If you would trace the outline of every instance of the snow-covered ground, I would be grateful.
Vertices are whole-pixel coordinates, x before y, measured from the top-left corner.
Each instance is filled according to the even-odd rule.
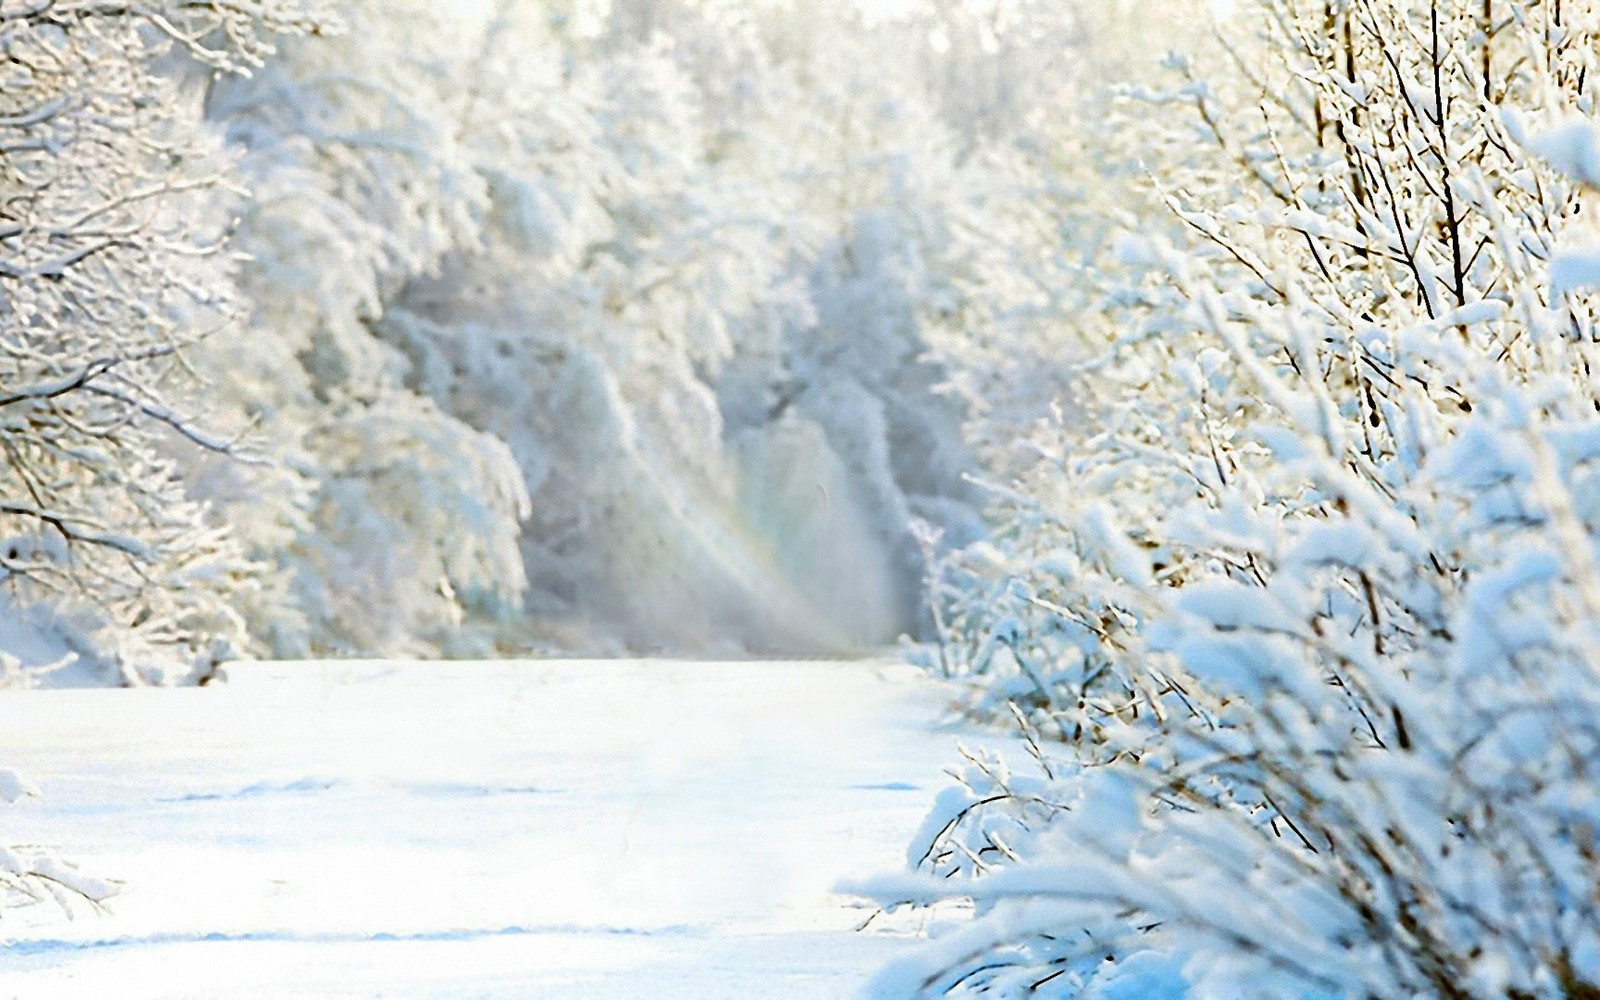
[[[54,844],[95,873],[127,880],[110,913],[66,922],[38,907],[0,923],[0,998],[526,997],[572,1000],[762,998],[846,1000],[878,967],[915,942],[901,933],[853,930],[870,914],[830,891],[839,879],[895,869],[954,752],[940,690],[902,666],[877,663],[700,663],[628,661],[427,665],[398,663],[233,665],[228,683],[200,689],[17,692],[0,697],[0,762],[37,780],[46,798],[0,811],[0,841]]]

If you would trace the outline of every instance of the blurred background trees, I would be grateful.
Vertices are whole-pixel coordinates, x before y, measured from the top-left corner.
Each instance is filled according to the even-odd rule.
[[[1136,170],[1101,120],[1109,69],[1140,58],[1131,4],[1079,12],[1035,2],[815,3],[666,0],[338,4],[338,22],[259,2],[119,19],[75,7],[8,0],[3,23],[29,78],[6,90],[9,262],[12,412],[43,423],[13,436],[15,555],[6,561],[18,626],[52,652],[106,626],[140,673],[193,675],[220,654],[484,656],[530,650],[848,651],[927,633],[926,560],[983,537],[981,469],[1010,476],[1030,462],[1026,438],[1063,395],[1062,366],[1084,346],[1075,321],[1099,293],[1091,268],[1113,228],[1083,206],[1118,199]],[[51,314],[78,339],[30,346]],[[95,512],[76,522],[55,493],[66,489]],[[127,466],[106,476],[88,470],[102,459]],[[65,460],[79,433],[97,444]]]
[[[261,648],[292,657],[310,652],[477,655],[528,648],[839,651],[877,646],[922,628],[923,553],[909,531],[913,518],[935,524],[948,546],[980,537],[982,494],[966,479],[978,462],[962,431],[1002,409],[1009,429],[1044,414],[1052,394],[1032,357],[1059,350],[1011,333],[1013,312],[1062,314],[1064,302],[1034,300],[1042,274],[1062,265],[1058,232],[1028,208],[1039,185],[1025,164],[1047,152],[1038,86],[1090,29],[1042,5],[949,5],[876,13],[854,4],[636,3],[415,4],[343,4],[344,35],[289,42],[260,72],[206,84],[206,117],[237,153],[237,181],[249,191],[234,238],[249,332],[202,348],[221,426],[281,459],[265,466],[190,462],[189,492],[211,505],[266,576],[240,608]],[[994,371],[977,372],[959,331],[973,317],[998,310]],[[1034,415],[997,403],[1005,379],[1028,372]],[[1018,289],[1008,269],[1027,259],[1029,290]]]

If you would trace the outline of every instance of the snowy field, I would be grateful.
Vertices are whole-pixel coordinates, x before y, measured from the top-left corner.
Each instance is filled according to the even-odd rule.
[[[914,943],[903,931],[854,930],[871,912],[831,891],[841,878],[895,870],[954,753],[939,689],[897,664],[796,662],[722,664],[630,661],[427,665],[401,662],[230,666],[228,683],[200,689],[15,692],[0,699],[0,758],[36,779],[46,798],[7,810],[4,827],[11,842],[55,844],[88,870],[127,881],[110,914],[64,921],[40,909],[6,918],[0,998],[527,997],[573,1000],[756,998],[845,1000],[881,965]]]

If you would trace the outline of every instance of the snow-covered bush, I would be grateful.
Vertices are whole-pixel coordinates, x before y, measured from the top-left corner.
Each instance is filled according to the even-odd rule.
[[[1596,397],[1590,372],[1598,334],[1585,264],[1596,12],[1580,4],[1259,1],[1223,24],[1225,73],[1175,56],[1176,87],[1139,94],[1154,185],[1190,239],[1126,238],[1121,266],[1140,279],[1107,305],[1116,336],[1076,374],[1074,403],[1084,420],[1058,422],[1010,502],[1017,513],[999,545],[965,564],[997,606],[960,609],[988,623],[995,701],[1014,701],[1042,747],[1037,777],[1013,777],[1000,762],[976,761],[940,806],[911,859],[930,872],[873,886],[885,901],[976,900],[980,918],[884,976],[883,996],[1098,996],[1125,990],[1164,952],[1194,997],[1578,997],[1595,995],[1600,978],[1594,700],[1600,684]]]
[[[64,618],[63,634],[84,639],[82,653],[123,681],[139,682],[198,672],[245,637],[230,603],[253,586],[253,571],[224,529],[183,489],[172,456],[188,448],[230,453],[230,440],[207,432],[193,417],[202,410],[188,364],[198,342],[233,323],[231,263],[220,251],[227,234],[228,174],[225,159],[201,127],[197,104],[167,66],[175,55],[200,61],[216,74],[258,65],[274,32],[311,30],[319,23],[302,4],[287,2],[154,3],[137,6],[8,1],[0,9],[0,192],[0,449],[7,472],[0,493],[0,573],[12,606],[48,605]]]

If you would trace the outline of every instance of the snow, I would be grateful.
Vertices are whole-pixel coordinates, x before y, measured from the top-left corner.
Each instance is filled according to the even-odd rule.
[[[36,786],[26,778],[8,769],[0,769],[0,798],[7,802],[14,802],[25,797],[35,797],[40,794]]]
[[[106,684],[106,671],[90,659],[79,656],[73,647],[72,640],[82,640],[82,635],[75,635],[71,625],[42,605],[20,607],[7,596],[0,595],[0,687],[79,687],[100,686]],[[0,799],[7,793],[0,787]]]
[[[1556,169],[1576,179],[1589,184],[1600,183],[1600,149],[1594,124],[1586,119],[1574,118],[1532,136],[1528,144],[1531,150]]]
[[[904,929],[855,931],[872,911],[833,890],[841,882],[896,870],[954,751],[955,734],[944,727],[947,694],[909,668],[885,663],[560,662],[428,665],[392,662],[229,665],[225,684],[185,689],[9,691],[0,701],[4,760],[37,782],[45,795],[2,812],[9,843],[46,844],[73,858],[86,873],[125,882],[106,915],[82,914],[70,924],[44,906],[9,913],[0,933],[0,996],[157,998],[372,997],[706,998],[728,996],[836,1000],[854,995],[879,968],[917,943]]]
[[[1600,249],[1592,246],[1565,247],[1553,255],[1550,266],[1550,283],[1552,295],[1558,296],[1571,292],[1580,292],[1600,284]]]

